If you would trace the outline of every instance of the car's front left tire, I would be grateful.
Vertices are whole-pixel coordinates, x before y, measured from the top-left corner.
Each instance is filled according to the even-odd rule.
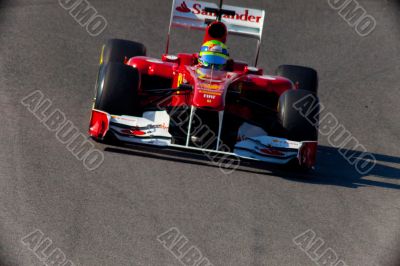
[[[140,114],[140,102],[138,96],[138,89],[140,80],[140,76],[138,70],[124,64],[118,63],[110,63],[106,65],[105,64],[103,73],[100,75],[96,86],[97,90],[95,101],[94,108],[108,113],[114,115],[131,115],[135,116]]]
[[[105,65],[109,63],[123,63],[133,57],[140,56],[146,56],[146,48],[143,44],[136,42],[126,40],[116,39],[109,39],[105,45],[103,45],[100,60],[100,65]]]

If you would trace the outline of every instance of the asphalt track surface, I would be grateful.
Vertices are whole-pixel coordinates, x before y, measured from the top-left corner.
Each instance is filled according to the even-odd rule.
[[[54,0],[12,0],[0,4],[0,202],[0,266],[44,265],[22,242],[21,238],[36,229],[40,230],[77,265],[181,265],[179,261],[156,240],[157,236],[174,226],[215,265],[314,265],[311,259],[292,242],[293,238],[309,229],[326,242],[320,252],[331,247],[347,265],[399,265],[400,229],[400,125],[399,9],[395,1],[373,0],[358,1],[377,21],[376,31],[363,39],[323,0],[228,1],[233,4],[268,10],[260,63],[269,74],[282,63],[308,65],[320,70],[320,99],[338,119],[377,159],[377,166],[368,175],[360,175],[322,136],[317,170],[307,178],[299,178],[290,173],[244,168],[225,176],[217,167],[174,160],[146,152],[111,149],[96,144],[105,154],[105,161],[96,171],[89,171],[20,103],[21,99],[34,90],[41,90],[82,132],[86,133],[101,44],[108,38],[115,37],[141,41],[146,45],[151,56],[159,57],[164,49],[171,1],[139,0],[89,1],[108,22],[108,28],[99,37],[92,37]],[[201,37],[192,38],[180,31],[175,35],[182,39],[173,43],[173,50],[196,51],[200,44]],[[246,57],[248,42],[241,44],[234,40],[229,44],[239,57]]]

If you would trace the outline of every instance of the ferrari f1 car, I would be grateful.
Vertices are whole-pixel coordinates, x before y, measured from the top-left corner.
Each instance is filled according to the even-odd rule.
[[[95,98],[91,116],[89,133],[92,138],[99,141],[105,141],[111,138],[120,142],[150,145],[161,148],[189,150],[277,164],[295,164],[304,169],[310,169],[315,165],[318,133],[319,105],[317,95],[318,79],[316,70],[302,66],[282,65],[277,70],[276,75],[264,75],[263,70],[257,67],[265,15],[265,11],[224,5],[221,0],[219,4],[197,1],[173,0],[166,52],[160,59],[147,57],[145,45],[136,42],[116,39],[109,40],[102,48]],[[180,27],[204,31],[204,44],[200,53],[188,53],[168,54],[171,28]],[[229,33],[254,38],[258,41],[254,64],[234,60],[227,52],[226,43]],[[301,112],[299,105],[307,108],[308,112]]]

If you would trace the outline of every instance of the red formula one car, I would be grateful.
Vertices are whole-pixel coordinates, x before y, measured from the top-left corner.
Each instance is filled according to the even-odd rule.
[[[317,94],[318,79],[316,70],[300,66],[284,65],[278,68],[276,75],[264,75],[262,69],[256,67],[260,46],[265,15],[264,11],[227,5],[196,1],[173,0],[166,52],[160,59],[147,57],[144,45],[130,41],[114,39],[110,40],[103,46],[89,133],[92,138],[99,141],[113,139],[123,143],[143,144],[172,149],[184,149],[195,152],[199,152],[279,164],[295,164],[305,169],[312,168],[315,163],[317,146],[319,110]],[[199,53],[181,53],[174,55],[168,53],[170,32],[173,27],[181,27],[200,30],[204,33],[204,43]],[[226,42],[229,34],[233,34],[255,38],[258,42],[254,66],[233,59],[227,52]],[[302,111],[306,106],[308,111]]]

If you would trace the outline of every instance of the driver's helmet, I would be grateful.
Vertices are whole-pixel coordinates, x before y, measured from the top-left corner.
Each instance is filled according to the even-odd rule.
[[[208,41],[202,45],[198,60],[201,67],[208,68],[212,68],[218,70],[223,70],[226,65],[228,58],[229,60],[229,55],[227,47],[224,43],[216,40],[210,40],[212,41]]]

